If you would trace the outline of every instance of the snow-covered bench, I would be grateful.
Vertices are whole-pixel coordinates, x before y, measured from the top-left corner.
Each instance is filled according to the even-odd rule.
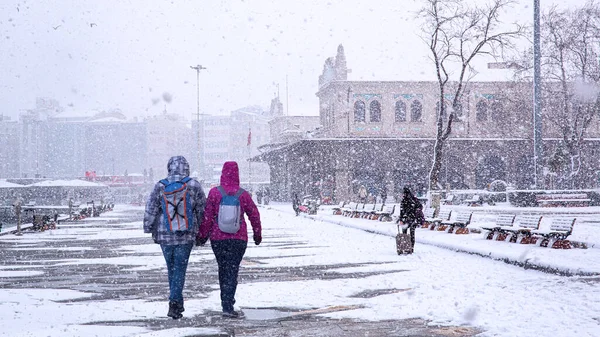
[[[425,219],[422,225],[422,228],[428,228],[430,224],[430,221],[432,221],[436,220],[435,215],[436,210],[437,209],[429,207],[431,208],[426,208],[423,210],[424,218]]]
[[[380,216],[378,212],[380,212],[383,210],[384,206],[384,204],[376,204],[373,211],[368,215],[368,219],[373,220],[378,220],[379,216]]]
[[[483,226],[480,227],[484,232],[484,238],[491,240],[495,240],[499,237],[502,232],[501,228],[506,227],[512,227],[516,214],[509,214],[503,213],[497,215],[496,219],[494,224]]]
[[[396,207],[400,209],[400,205],[394,204],[386,204],[388,205],[384,205],[381,211],[376,211],[375,214],[378,218],[376,218],[380,221],[391,221],[392,219],[392,215],[394,212]]]
[[[332,210],[334,215],[340,215],[342,214],[342,210],[343,208],[346,203],[343,201],[341,202],[340,202],[338,206],[333,207]]]
[[[547,230],[538,229],[530,231],[533,237],[532,242],[544,247],[570,249],[571,247],[570,243],[567,239],[572,233],[576,218],[555,218],[551,220],[550,228]]]
[[[472,198],[464,200],[464,203],[468,206],[481,206],[483,202],[480,196],[480,195],[475,194]]]
[[[518,243],[527,244],[532,243],[532,231],[538,230],[543,216],[537,215],[521,215],[516,217],[514,222],[512,226],[505,226],[501,227],[501,231],[502,231],[507,235],[504,239],[508,238],[510,242],[514,242]]]
[[[369,217],[373,211],[374,213],[375,207],[376,205],[373,203],[368,203],[363,205],[365,206],[359,211],[357,211],[358,213],[358,217],[363,218],[369,218]]]
[[[445,225],[443,226],[441,225],[442,221],[447,221],[451,218],[452,212],[452,210],[447,208],[440,208],[440,209],[436,217],[427,221],[429,224],[429,229],[432,230],[436,229],[436,226],[438,231],[442,231],[446,230],[447,226]]]
[[[473,212],[458,212],[454,219],[446,220],[441,221],[440,226],[444,226],[447,227],[447,233],[453,233],[456,226],[456,234],[469,234],[467,227],[470,223],[472,218]]]
[[[549,193],[544,194],[540,194],[536,195],[536,200],[539,206],[546,207],[556,207],[558,206],[575,207],[589,206],[591,200],[586,193],[571,194]]]
[[[354,202],[349,202],[347,205],[342,208],[342,215],[345,216],[350,216],[356,209],[358,205],[358,203]]]

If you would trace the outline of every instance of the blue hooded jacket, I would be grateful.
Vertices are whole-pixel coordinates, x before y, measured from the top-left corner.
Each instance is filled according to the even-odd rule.
[[[197,180],[193,179],[187,183],[191,197],[191,203],[194,217],[192,229],[187,233],[183,235],[179,235],[166,230],[166,226],[162,206],[161,197],[165,187],[162,183],[157,182],[147,201],[145,211],[143,225],[144,233],[152,233],[155,242],[159,244],[172,245],[194,243],[198,233],[200,224],[204,216],[204,211],[206,198],[201,185]],[[173,156],[168,163],[168,175],[166,179],[170,182],[177,181],[189,176],[190,173],[189,164],[183,156]]]

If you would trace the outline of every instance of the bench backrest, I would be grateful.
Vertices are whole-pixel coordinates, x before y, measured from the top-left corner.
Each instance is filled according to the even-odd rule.
[[[376,204],[374,210],[375,212],[379,212],[383,211],[383,210],[385,206],[385,204]]]
[[[553,218],[550,227],[551,232],[552,231],[564,231],[571,232],[575,223],[576,219],[577,218]]]
[[[394,204],[387,204],[386,206],[385,204],[381,211],[382,213],[387,214],[392,214],[396,205]]]
[[[440,208],[437,218],[439,218],[443,220],[449,220],[451,216],[452,210],[447,208]]]
[[[359,203],[356,208],[355,210],[357,211],[361,211],[364,210],[365,204],[363,203]]]
[[[520,228],[535,229],[539,229],[540,221],[541,223],[542,216],[536,215],[521,215],[521,216],[516,217],[514,226],[516,226]]]
[[[365,204],[362,210],[362,211],[367,212],[374,211],[375,207],[375,204]]]
[[[339,203],[338,208],[343,208],[345,206],[345,202],[343,201]]]
[[[393,217],[399,217],[401,212],[401,206],[400,204],[396,204],[393,212]]]
[[[498,226],[513,226],[513,223],[516,216],[515,214],[499,214],[496,219],[496,223],[494,223]]]
[[[431,207],[429,208],[425,208],[423,212],[426,219],[429,218],[433,218],[435,213],[435,208],[431,208]]]
[[[348,209],[352,210],[356,210],[356,209],[358,205],[356,202],[350,202],[348,206]]]
[[[472,216],[473,213],[471,212],[459,212],[456,216],[455,221],[468,224],[470,223]]]

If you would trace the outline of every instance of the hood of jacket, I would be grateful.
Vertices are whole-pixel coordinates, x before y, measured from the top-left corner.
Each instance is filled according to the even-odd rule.
[[[189,176],[190,172],[189,164],[185,157],[181,156],[174,156],[169,159],[168,164],[168,177],[175,176],[179,176],[184,177]]]
[[[239,187],[240,183],[239,176],[239,170],[237,162],[233,161],[229,161],[224,163],[220,180],[220,186],[232,186]]]

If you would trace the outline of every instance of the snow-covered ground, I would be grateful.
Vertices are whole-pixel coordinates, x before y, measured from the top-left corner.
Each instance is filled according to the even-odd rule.
[[[320,212],[317,216],[293,216],[290,204],[279,204],[261,208],[264,241],[260,246],[249,245],[245,258],[262,262],[251,268],[271,268],[279,266],[330,266],[322,272],[348,273],[348,278],[267,282],[247,280],[239,285],[236,300],[241,309],[282,307],[308,309],[340,305],[360,307],[356,309],[323,314],[328,317],[379,320],[419,317],[429,320],[430,324],[475,326],[483,330],[482,336],[600,336],[600,290],[598,278],[581,276],[565,277],[525,269],[475,255],[464,254],[422,243],[454,245],[461,248],[532,259],[560,267],[573,263],[571,268],[600,271],[599,249],[559,250],[483,240],[480,235],[460,235],[418,230],[415,255],[397,256],[393,236],[396,230],[394,224],[360,219],[349,219]],[[0,261],[0,315],[3,319],[0,336],[182,336],[216,333],[214,329],[174,328],[164,327],[160,332],[141,326],[101,324],[83,325],[88,322],[133,320],[151,318],[164,319],[165,312],[164,301],[156,301],[156,294],[140,299],[69,301],[69,299],[88,298],[95,294],[71,289],[8,289],[5,281],[16,274],[29,275],[44,273],[44,266],[34,262],[14,268],[8,261]],[[12,235],[0,236],[0,244],[17,242],[15,249],[26,250],[39,242],[60,240],[71,250],[88,248],[78,243],[78,239],[148,238],[141,230],[141,222],[114,223],[110,231],[93,227],[81,228],[62,227],[56,230],[16,237]],[[74,259],[55,263],[87,264],[98,263],[117,265],[122,270],[165,269],[159,247],[148,240],[148,244],[122,246],[123,258]],[[186,316],[201,315],[204,310],[219,310],[219,292],[216,283],[208,294],[186,293]],[[215,260],[208,246],[195,249],[190,261]],[[395,289],[399,291],[364,299],[353,295],[363,291],[376,289]],[[352,278],[354,272],[375,272],[371,276]],[[349,263],[360,264],[354,267],[334,267]],[[294,247],[284,246],[283,242],[297,243]],[[187,277],[200,277],[192,271]],[[153,254],[136,258],[136,254]]]

